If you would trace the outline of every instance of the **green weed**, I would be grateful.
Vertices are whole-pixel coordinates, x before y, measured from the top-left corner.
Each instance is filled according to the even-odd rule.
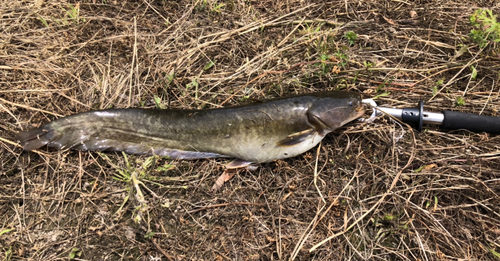
[[[323,53],[320,57],[320,59],[321,63],[319,65],[321,69],[322,73],[323,74],[324,74],[328,73],[330,65],[329,67],[329,63],[328,65],[329,57]]]
[[[4,230],[0,231],[0,236],[2,236],[2,235],[10,232],[14,229],[2,229]]]
[[[155,193],[146,186],[145,182],[162,187],[187,189],[187,186],[174,186],[164,185],[156,182],[157,178],[148,175],[151,171],[162,172],[168,171],[174,168],[174,166],[167,164],[160,166],[155,169],[156,161],[162,157],[154,155],[147,158],[137,166],[133,166],[130,162],[128,156],[123,151],[122,153],[125,163],[125,167],[119,166],[113,163],[106,154],[102,153],[98,154],[114,167],[116,171],[112,179],[125,183],[130,186],[126,189],[128,193],[119,209],[116,212],[117,215],[123,212],[123,209],[131,197],[135,198],[138,203],[134,208],[132,217],[135,222],[140,223],[143,219],[145,214],[148,214],[147,210],[149,209],[146,199],[141,188],[145,189],[156,198],[160,198]],[[184,181],[199,177],[197,176],[193,176],[189,177],[179,178],[175,177],[169,178],[161,178],[161,180],[176,181]]]
[[[212,9],[211,11],[215,13],[219,13],[221,12],[221,8],[225,6],[225,4],[215,4],[215,5]]]
[[[7,261],[12,260],[13,251],[12,250],[12,246],[10,246],[8,250],[5,252],[3,256],[5,257],[1,260],[3,261]]]
[[[68,3],[69,10],[65,10],[68,15],[72,21],[76,24],[79,24],[80,22],[81,21],[86,22],[85,18],[80,18],[79,12],[80,10],[78,6],[78,4],[76,7]]]
[[[209,63],[208,63],[204,66],[203,70],[206,71],[213,67],[215,65],[215,61],[210,60]]]
[[[348,31],[347,33],[346,31],[343,37],[343,38],[347,39],[350,46],[354,45],[356,40],[358,36],[355,32],[351,31]]]
[[[130,198],[134,195],[139,205],[134,208],[133,220],[137,223],[140,223],[143,219],[144,214],[148,208],[147,202],[141,189],[141,186],[145,188],[155,195],[151,190],[149,190],[141,180],[144,175],[145,177],[145,172],[150,165],[151,165],[157,156],[154,156],[147,158],[141,167],[137,168],[133,167],[130,163],[126,154],[122,152],[124,159],[126,167],[122,168],[118,166],[114,166],[117,171],[113,177],[113,179],[129,184],[130,187],[127,189],[128,193],[119,209],[117,210],[117,214],[122,212],[123,208]],[[108,157],[101,153],[101,156]]]
[[[394,77],[390,77],[392,78],[387,79],[381,84],[377,87],[376,92],[382,91],[385,90],[386,85],[388,85],[392,84],[392,83],[394,79]]]
[[[459,97],[456,97],[455,105],[458,106],[463,106],[465,105],[465,101],[463,97],[461,96],[457,96]]]
[[[144,237],[144,238],[149,239],[153,238],[153,236],[157,233],[153,232],[151,232],[147,233]]]
[[[489,251],[498,259],[500,259],[500,253],[496,252],[494,249],[490,248],[489,247]]]
[[[167,94],[167,91],[170,86],[174,80],[175,76],[174,77],[174,73],[170,74],[162,73],[163,79],[161,79],[162,84],[163,82],[164,89],[164,93]]]
[[[393,221],[396,217],[394,215],[390,214],[386,214],[383,219],[384,221],[389,222]]]
[[[219,4],[220,3],[204,0],[203,0],[195,6],[195,11],[198,12],[203,12],[209,8],[210,12],[218,14],[222,12],[220,11],[227,5],[223,3]]]
[[[377,95],[372,98],[372,99],[376,100],[375,99],[382,97],[391,95],[390,94],[390,92],[384,92],[382,93]]]
[[[336,56],[339,61],[338,65],[342,66],[340,67],[345,67],[347,65],[348,61],[349,58],[347,54],[345,54],[342,50],[338,50],[334,55]]]
[[[156,108],[160,109],[164,109],[164,108],[161,101],[162,99],[158,96],[155,93],[154,98],[154,99],[156,106]]]
[[[72,248],[70,253],[69,254],[69,259],[72,259],[80,257],[82,253],[80,249],[76,248]]]
[[[432,93],[434,97],[436,95],[438,91],[438,87],[442,85],[443,85],[444,81],[444,77],[442,78],[436,82],[436,83],[432,88]]]
[[[474,42],[478,43],[479,47],[484,48],[491,40],[495,43],[500,42],[500,24],[497,20],[497,16],[492,13],[492,10],[486,9],[478,9],[469,18],[470,22],[475,29],[471,30],[469,35]]]
[[[195,100],[198,100],[198,91],[199,83],[198,83],[196,78],[193,78],[191,82],[192,83],[187,84],[186,86],[186,90],[188,90],[194,87],[195,89]]]
[[[44,25],[45,27],[49,27],[48,23],[43,17],[39,15],[38,18]]]
[[[477,76],[477,70],[473,65],[469,66],[471,67],[471,78],[469,79],[474,80],[475,80]]]
[[[323,24],[321,24],[316,27],[315,28],[312,24],[310,25],[309,23],[305,23],[305,29],[301,30],[300,31],[301,34],[305,35],[313,33],[318,32],[320,31]]]
[[[203,12],[205,9],[207,5],[207,0],[203,0],[202,2],[201,0],[201,3],[196,5],[194,9],[195,9],[196,12]]]

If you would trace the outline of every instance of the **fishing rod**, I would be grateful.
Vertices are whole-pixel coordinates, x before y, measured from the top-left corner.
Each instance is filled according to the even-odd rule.
[[[417,107],[410,108],[410,107],[400,109],[394,108],[380,107],[371,99],[364,99],[363,103],[368,104],[373,107],[374,111],[369,120],[384,113],[392,116],[402,121],[411,125],[419,131],[421,131],[424,124],[440,125],[443,129],[454,130],[463,129],[475,132],[485,132],[493,134],[500,134],[500,117],[488,116],[452,111],[444,110],[441,112],[432,112],[424,111],[424,105],[423,100],[419,102]]]

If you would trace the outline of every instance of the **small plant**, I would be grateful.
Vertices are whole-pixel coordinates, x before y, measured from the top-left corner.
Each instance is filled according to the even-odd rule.
[[[162,74],[164,78],[162,80],[164,87],[165,94],[166,94],[168,89],[174,80],[174,76],[175,77],[173,73],[172,74],[168,74],[164,73]]]
[[[203,0],[203,1],[200,2],[202,3],[198,3],[195,7],[195,11],[199,12],[203,12],[205,9],[207,5],[207,0]]]
[[[469,66],[471,67],[471,78],[469,78],[473,81],[476,79],[477,75],[477,70],[473,65]]]
[[[456,106],[463,106],[465,105],[465,101],[463,97],[459,96],[457,97],[455,102]]]
[[[161,98],[156,95],[154,95],[154,99],[156,106],[156,108],[160,109],[164,109],[164,108],[161,102]]]
[[[217,4],[212,8],[212,12],[216,13],[220,13],[221,12],[221,8],[225,6],[225,4]]]
[[[210,60],[209,63],[208,63],[204,66],[203,70],[206,71],[213,67],[215,65],[215,61]]]
[[[488,248],[491,253],[498,259],[500,259],[500,253],[496,252],[493,248]]]
[[[79,11],[80,11],[79,6],[79,4],[78,4],[75,6],[72,5],[68,3],[69,10],[65,10],[68,15],[72,21],[76,24],[77,24],[81,21],[85,22],[86,21],[84,18],[80,18]]]
[[[210,12],[219,14],[223,8],[224,7],[227,5],[223,3],[219,4],[220,3],[205,0],[201,0],[203,1],[198,2],[196,6],[195,7],[195,11],[198,12],[204,12],[207,8],[211,11]]]
[[[320,63],[321,70],[322,68],[322,73],[325,74],[329,71],[328,60],[329,62],[329,57],[327,55],[323,54],[320,57],[321,65]]]
[[[168,74],[170,75],[165,75],[165,77],[167,80],[167,84],[171,84],[174,78],[174,74]]]
[[[438,87],[436,84],[432,89],[432,95],[435,96],[437,95],[438,91]]]
[[[2,229],[4,230],[0,231],[0,236],[2,236],[2,235],[10,232],[14,229]]]
[[[43,17],[39,15],[38,18],[44,25],[45,27],[49,27],[48,23]]]
[[[390,77],[392,78],[387,79],[377,87],[376,92],[382,91],[385,90],[386,85],[390,85],[394,81],[394,77]]]
[[[133,220],[137,223],[140,223],[143,219],[144,215],[147,211],[148,207],[147,202],[141,189],[141,186],[149,191],[155,196],[156,196],[142,181],[145,175],[147,170],[156,160],[157,156],[152,156],[146,159],[142,166],[138,168],[133,167],[130,163],[126,154],[122,152],[125,162],[126,168],[121,168],[115,165],[117,173],[113,177],[115,180],[124,182],[129,184],[130,187],[127,189],[128,195],[124,199],[122,204],[116,213],[120,213],[125,205],[131,197],[135,197],[139,205],[134,208]]]
[[[80,249],[79,249],[75,247],[74,246],[71,250],[70,254],[69,255],[69,259],[74,259],[80,257],[82,253],[81,253]]]
[[[198,100],[198,91],[199,83],[198,83],[196,78],[193,78],[191,82],[192,83],[187,84],[186,86],[186,90],[188,90],[192,88],[193,86],[195,89],[195,99]]]
[[[441,79],[436,82],[436,83],[432,88],[432,93],[434,97],[436,95],[438,91],[438,87],[442,85],[444,82],[444,78],[441,78]]]
[[[355,32],[351,31],[349,31],[345,33],[343,37],[348,40],[350,46],[354,45],[356,40],[358,36]]]
[[[151,232],[147,233],[145,236],[144,234],[144,238],[148,239],[152,239],[153,237],[156,233],[154,232]]]
[[[190,83],[186,85],[186,89],[191,89],[189,88],[195,87],[197,89],[199,84],[198,83],[196,79],[194,77],[191,82],[192,83]]]
[[[474,42],[478,43],[480,48],[484,48],[490,41],[496,42],[500,42],[500,24],[497,20],[497,16],[493,14],[491,10],[487,9],[478,9],[469,18],[470,22],[476,29],[471,30],[469,35]]]
[[[348,55],[344,53],[345,52],[339,50],[339,51],[336,52],[335,55],[340,61],[339,65],[342,67],[345,67],[347,65],[348,61]]]
[[[389,222],[393,221],[396,217],[394,215],[390,214],[386,214],[385,216],[384,214],[384,221]]]
[[[120,166],[113,163],[106,154],[100,153],[100,156],[108,162],[116,171],[112,179],[128,184],[128,188],[125,189],[128,193],[123,200],[122,204],[116,212],[117,215],[121,215],[124,207],[131,198],[135,198],[137,204],[134,208],[132,215],[132,219],[137,223],[140,223],[148,213],[148,203],[143,193],[141,188],[146,189],[154,198],[159,198],[145,183],[145,182],[162,187],[169,188],[177,188],[186,189],[188,186],[174,186],[164,185],[156,182],[157,178],[148,174],[154,171],[159,172],[168,171],[176,167],[166,163],[165,165],[156,167],[157,160],[161,158],[167,158],[154,155],[147,158],[142,162],[138,162],[135,164],[131,164],[127,155],[123,151],[122,154],[125,162],[125,166]],[[184,178],[170,177],[172,178],[165,177],[160,180],[181,181],[188,180]],[[187,177],[190,178],[197,178],[198,176]]]
[[[13,260],[11,259],[13,254],[12,250],[12,246],[10,246],[8,250],[4,253],[2,261],[4,261]]]
[[[324,25],[322,24],[321,24],[316,27],[312,27],[314,26],[307,23],[305,23],[305,27],[307,27],[299,32],[302,32],[300,33],[304,35],[313,33],[318,32],[320,31],[322,26]]]

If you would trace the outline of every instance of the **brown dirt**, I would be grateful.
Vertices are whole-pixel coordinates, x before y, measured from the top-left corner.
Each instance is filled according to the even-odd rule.
[[[23,152],[15,139],[17,133],[65,115],[101,108],[154,107],[157,96],[165,108],[207,108],[239,104],[251,100],[324,90],[345,89],[361,92],[366,98],[388,93],[376,100],[380,106],[414,107],[419,99],[426,101],[426,110],[437,111],[445,109],[499,116],[499,44],[491,43],[483,50],[467,36],[471,29],[468,17],[478,8],[490,7],[499,15],[500,7],[497,1],[282,1],[189,0],[181,1],[130,1],[99,0],[78,2],[54,1],[2,1],[0,9],[0,260],[50,260],[74,258],[88,260],[500,260],[500,138],[495,135],[443,130],[430,126],[420,134],[383,117],[370,124],[356,122],[327,137],[320,147],[297,157],[261,165],[257,171],[242,171],[215,193],[209,190],[222,171],[225,160],[172,161],[157,158],[152,166],[140,169],[147,157],[128,156],[132,170],[141,171],[147,188],[143,188],[145,202],[139,202],[133,195],[125,202],[131,183],[115,178],[119,170],[127,170],[125,157],[119,153],[60,151],[44,148],[36,152]],[[352,46],[343,35],[350,30],[359,36]],[[157,171],[157,166],[176,165],[171,171]],[[471,64],[477,69],[477,78],[471,79]],[[463,97],[465,105],[456,106],[457,97]]]

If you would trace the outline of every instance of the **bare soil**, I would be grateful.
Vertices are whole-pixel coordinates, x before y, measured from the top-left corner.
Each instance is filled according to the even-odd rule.
[[[468,17],[479,8],[490,8],[498,16],[500,9],[498,1],[443,0],[439,1],[377,1],[230,0],[130,1],[98,0],[88,1],[0,0],[0,260],[304,260],[500,260],[500,139],[498,135],[445,130],[430,126],[420,133],[390,119],[379,118],[372,123],[354,122],[325,138],[320,147],[294,158],[263,164],[255,171],[240,171],[216,193],[210,189],[228,161],[223,159],[180,161],[158,158],[151,165],[142,167],[149,158],[145,156],[125,156],[120,153],[61,151],[46,148],[26,153],[14,138],[17,133],[65,116],[94,109],[140,107],[147,108],[214,108],[293,94],[339,89],[359,92],[383,106],[413,107],[422,99],[428,111],[453,110],[500,117],[499,79],[500,61],[498,43],[491,42],[483,49],[467,35],[473,29]],[[141,174],[143,202],[126,177],[135,171]],[[358,35],[352,44],[345,35],[351,31]]]

